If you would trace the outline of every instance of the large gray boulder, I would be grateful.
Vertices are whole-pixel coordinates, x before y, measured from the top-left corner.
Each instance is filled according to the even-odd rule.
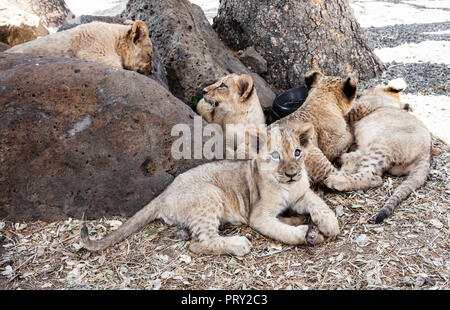
[[[195,114],[189,107],[152,80],[135,72],[115,69],[101,64],[76,59],[0,53],[0,218],[11,220],[40,220],[52,221],[67,217],[91,219],[114,215],[130,216],[159,194],[177,175],[201,163],[201,160],[175,160],[171,154],[172,142],[179,138],[170,136],[174,124],[186,124],[192,128]]]
[[[128,19],[145,21],[151,34],[153,44],[159,49],[162,57],[162,62],[166,69],[170,92],[185,102],[192,101],[195,96],[199,94],[204,87],[213,83],[223,76],[230,73],[249,74],[253,77],[256,89],[263,107],[271,106],[276,94],[267,83],[258,75],[247,68],[220,40],[212,28],[200,7],[191,3],[187,0],[169,0],[163,1],[137,0],[130,0],[121,16]]]

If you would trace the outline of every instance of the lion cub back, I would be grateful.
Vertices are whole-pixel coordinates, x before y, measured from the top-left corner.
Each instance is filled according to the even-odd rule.
[[[401,102],[399,94],[406,86],[401,87],[389,85],[387,86],[381,85],[377,87],[364,91],[352,110],[349,115],[355,119],[362,119],[353,123],[355,138],[357,144],[362,147],[370,145],[375,142],[388,148],[392,153],[405,152],[405,144],[414,144],[414,153],[418,152],[428,154],[430,150],[430,134],[426,126],[416,117],[407,111],[408,104]],[[362,111],[366,111],[367,115],[354,116],[355,113],[365,113]],[[400,158],[406,158],[402,154]]]
[[[75,37],[78,30],[75,28],[66,31],[54,33],[22,44],[17,45],[4,52],[9,53],[24,53],[38,55],[43,55],[59,57],[73,57],[71,50],[71,43],[73,38]]]

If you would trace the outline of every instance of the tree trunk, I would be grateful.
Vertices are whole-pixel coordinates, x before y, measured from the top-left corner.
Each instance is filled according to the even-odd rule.
[[[11,3],[14,4],[18,7],[27,12],[37,15],[40,19],[44,26],[54,28],[56,28],[61,25],[67,20],[74,18],[75,16],[66,5],[65,0],[7,0]]]
[[[309,0],[303,1],[281,0],[221,0],[218,15],[214,19],[213,27],[222,39],[233,49],[237,51],[252,46],[262,55],[267,62],[268,70],[263,76],[268,83],[280,89],[284,90],[304,83],[304,75],[308,69],[319,69],[327,75],[346,75],[357,72],[360,79],[366,79],[374,77],[381,73],[385,68],[370,46],[347,0]]]

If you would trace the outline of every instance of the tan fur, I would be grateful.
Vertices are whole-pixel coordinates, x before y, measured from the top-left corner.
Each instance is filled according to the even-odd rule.
[[[331,173],[335,172],[335,168],[330,162],[345,152],[353,142],[353,137],[344,117],[352,107],[357,91],[357,79],[351,76],[345,79],[339,77],[329,76],[324,76],[320,71],[309,71],[305,76],[305,81],[309,89],[308,97],[301,107],[293,113],[271,125],[287,127],[296,126],[301,123],[310,122],[314,125],[313,145],[306,160],[306,165],[309,177],[315,183],[319,183]]]
[[[404,89],[393,85],[382,85],[364,91],[347,116],[354,129],[355,140],[357,145],[357,151],[341,155],[342,169],[343,173],[329,176],[324,183],[329,187],[341,191],[345,191],[368,188],[381,185],[382,181],[381,176],[385,171],[395,175],[409,175],[406,179],[395,191],[378,214],[376,220],[377,224],[391,214],[394,208],[414,190],[423,185],[429,172],[431,153],[431,134],[422,122],[405,110],[405,104],[400,101],[399,93]]]
[[[250,251],[251,245],[247,238],[240,236],[223,237],[218,234],[218,226],[225,223],[240,224],[247,224],[261,233],[267,236],[288,244],[305,244],[308,230],[308,225],[292,226],[282,222],[276,217],[290,207],[299,214],[309,213],[312,220],[324,236],[333,237],[339,233],[338,222],[334,214],[320,198],[310,190],[303,160],[308,151],[312,127],[309,123],[295,129],[275,129],[263,137],[265,146],[254,159],[239,161],[217,161],[199,166],[176,177],[166,190],[126,222],[118,229],[103,239],[94,241],[89,239],[86,226],[82,229],[81,237],[84,247],[90,250],[101,250],[118,242],[140,229],[152,220],[159,218],[170,224],[180,225],[189,229],[193,238],[189,246],[190,250],[196,253],[245,255]],[[316,242],[321,242],[325,239],[321,234]],[[278,152],[278,157],[274,152]]]
[[[265,124],[265,118],[259,100],[256,89],[254,87],[252,78],[246,74],[241,75],[231,74],[222,78],[215,83],[205,88],[203,98],[197,105],[197,112],[209,123],[215,123],[221,125],[225,133],[225,124]]]
[[[224,139],[225,141],[228,135],[233,135],[236,143],[236,141],[245,141],[240,145],[226,145],[226,148],[231,148],[236,151],[237,156],[244,156],[238,158],[247,158],[245,154],[251,157],[256,156],[253,153],[249,154],[249,135],[254,135],[257,128],[261,125],[265,125],[265,119],[263,111],[260,104],[256,89],[254,88],[253,79],[248,74],[238,75],[233,73],[222,78],[215,83],[203,89],[203,98],[199,102],[197,106],[197,112],[209,123],[216,124],[221,127]],[[236,128],[229,125],[238,125]]]
[[[26,53],[38,55],[44,55],[60,57],[75,58],[102,63],[117,68],[131,70],[147,75],[151,73],[154,57],[152,44],[150,40],[147,26],[141,21],[137,21],[130,25],[124,25],[95,22],[78,26],[68,30],[51,34],[23,44],[17,45],[5,52],[10,53]]]

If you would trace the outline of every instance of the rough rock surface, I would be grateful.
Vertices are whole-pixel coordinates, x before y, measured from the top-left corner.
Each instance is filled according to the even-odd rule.
[[[49,33],[40,20],[38,16],[26,12],[5,0],[0,0],[0,41],[9,45],[12,46],[30,41],[42,36],[46,35]]]
[[[44,26],[52,28],[56,28],[61,25],[65,22],[75,17],[75,16],[70,10],[67,6],[64,0],[44,0],[46,1],[38,0],[7,0],[11,3],[15,5],[25,11],[29,13],[37,15],[41,21]]]
[[[0,58],[0,218],[11,220],[40,220],[52,221],[66,217],[81,218],[97,218],[108,215],[131,216],[158,194],[180,173],[199,164],[201,160],[175,160],[171,155],[172,142],[179,138],[171,136],[172,126],[179,123],[187,124],[192,127],[195,114],[191,109],[152,80],[135,72],[115,69],[101,64],[75,59],[1,53]]]
[[[288,0],[266,1],[248,0],[244,1],[222,0],[220,4],[218,14],[214,19],[213,27],[219,35],[232,49],[237,51],[252,46],[257,50],[268,63],[268,72],[262,76],[268,83],[281,89],[287,89],[303,83],[306,71],[313,68],[322,70],[325,74],[346,76],[350,73],[358,72],[360,79],[372,78],[382,72],[384,67],[368,43],[363,31],[354,17],[353,12],[347,0],[317,1],[292,1]]]
[[[77,17],[69,23],[69,22],[62,25],[58,28],[58,32],[70,29],[75,27],[79,25],[89,23],[94,21],[98,21],[106,23],[119,24],[129,24],[133,22],[133,21],[124,18],[113,16],[100,16],[86,15],[82,15]],[[153,43],[154,39],[152,39],[152,33],[150,33],[150,37],[152,41],[153,47],[154,56],[153,65],[153,72],[148,76],[156,81],[165,88],[168,89],[168,85],[165,68],[161,62],[161,56],[157,46]]]
[[[238,56],[242,63],[243,63],[251,70],[259,74],[263,74],[263,73],[267,72],[267,61],[254,49],[255,48],[251,46],[243,50],[238,52]]]
[[[162,62],[166,69],[169,88],[174,95],[186,102],[192,102],[194,96],[200,93],[203,88],[213,83],[223,76],[230,73],[249,74],[253,77],[256,89],[263,107],[270,107],[276,95],[267,83],[258,75],[248,70],[239,60],[220,40],[209,23],[200,7],[191,3],[187,0],[150,1],[148,0],[140,1],[130,0],[127,5],[126,9],[120,16],[134,20],[138,19],[142,20],[148,25],[154,45],[158,47],[162,56]]]
[[[63,24],[58,28],[58,32],[70,29],[75,27],[79,25],[89,23],[94,21],[98,21],[106,23],[119,24],[124,24],[128,23],[128,20],[124,18],[113,16],[104,16],[84,15],[80,15],[82,16],[78,16],[69,22],[67,22]]]

